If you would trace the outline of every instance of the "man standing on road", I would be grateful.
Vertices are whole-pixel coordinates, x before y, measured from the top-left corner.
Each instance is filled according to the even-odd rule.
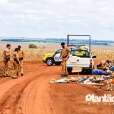
[[[18,48],[15,48],[14,52],[13,53],[13,62],[14,68],[16,72],[16,75],[11,78],[18,78],[19,74],[19,66],[20,64],[19,59]]]
[[[6,48],[3,52],[3,58],[5,69],[5,76],[9,74],[7,72],[11,59],[11,46],[12,45],[8,44],[7,43]]]
[[[62,49],[61,53],[62,63],[62,76],[68,76],[67,68],[66,63],[69,57],[70,51],[70,49],[66,46],[64,42],[62,42],[61,45]]]
[[[23,65],[24,55],[24,51],[22,49],[21,45],[18,45],[18,49],[19,59],[21,70],[21,76],[23,76]]]

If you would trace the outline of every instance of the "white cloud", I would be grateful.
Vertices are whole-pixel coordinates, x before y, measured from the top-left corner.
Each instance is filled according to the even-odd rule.
[[[0,5],[2,5],[8,3],[8,0],[0,0]]]
[[[114,24],[113,25],[114,17],[114,9],[113,5],[114,1],[112,0],[0,0],[0,35],[6,36],[10,35],[32,37],[32,36],[39,37],[65,37],[67,33],[78,34],[88,34],[92,33],[92,35],[99,39],[99,37],[102,38],[107,38],[108,34],[112,34],[110,36],[113,40],[114,34],[113,36]]]

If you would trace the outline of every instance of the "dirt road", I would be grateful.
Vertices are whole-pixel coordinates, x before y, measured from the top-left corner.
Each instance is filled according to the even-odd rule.
[[[49,67],[43,64],[31,63],[26,63],[25,66],[25,74],[24,76],[19,78],[20,79],[9,79],[11,78],[4,79],[0,79],[0,114],[113,114],[114,112],[114,106],[105,104],[90,104],[90,105],[85,102],[85,97],[88,93],[90,94],[91,93],[99,95],[103,95],[105,91],[99,90],[94,89],[96,88],[83,87],[79,85],[75,84],[50,84],[49,81],[58,77],[59,77],[60,71],[60,67],[57,66]]]

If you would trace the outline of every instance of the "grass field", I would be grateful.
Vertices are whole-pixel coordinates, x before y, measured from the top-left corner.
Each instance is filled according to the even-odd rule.
[[[22,45],[23,49],[25,53],[25,61],[41,61],[43,57],[44,54],[48,52],[53,52],[61,47],[58,45],[53,44],[49,45],[38,45],[38,48],[36,49],[30,48],[32,49],[28,48],[28,45]],[[114,60],[114,47],[110,46],[105,46],[107,47],[103,46],[92,46],[92,51],[97,57],[96,61],[97,60],[98,61],[110,59],[108,60]],[[0,50],[0,61],[2,61],[2,55],[4,47],[1,43],[2,47],[1,45],[2,48]],[[12,44],[13,46],[12,45],[12,50],[17,46]]]
[[[94,52],[97,57],[96,59],[98,62],[102,60],[114,60],[114,47],[93,47],[92,51],[93,49],[93,54]]]

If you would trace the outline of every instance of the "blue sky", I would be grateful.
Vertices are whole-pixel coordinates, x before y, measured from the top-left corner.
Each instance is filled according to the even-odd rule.
[[[41,37],[39,38],[52,37],[66,37],[67,34],[90,34],[92,35],[94,39],[110,40],[114,40],[114,1],[112,0],[0,0],[0,36],[7,36],[28,37],[32,37],[36,38]]]

